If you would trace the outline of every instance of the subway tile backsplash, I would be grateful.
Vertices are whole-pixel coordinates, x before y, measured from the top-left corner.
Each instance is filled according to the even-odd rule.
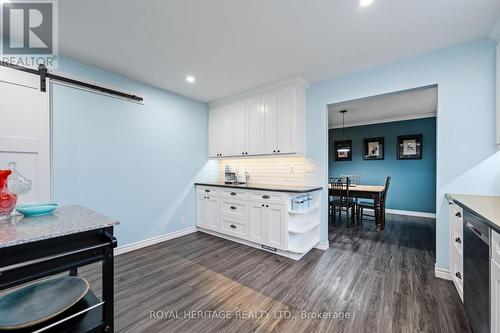
[[[224,181],[224,166],[228,164],[234,165],[238,171],[247,171],[250,176],[248,180],[249,183],[284,185],[294,185],[301,186],[305,185],[306,171],[306,163],[304,157],[260,157],[258,158],[224,159],[219,161],[219,177],[220,181]]]

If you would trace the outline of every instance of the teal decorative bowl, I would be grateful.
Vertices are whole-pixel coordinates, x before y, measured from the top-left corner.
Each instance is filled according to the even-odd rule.
[[[16,207],[16,211],[22,214],[26,217],[30,217],[41,216],[49,214],[56,210],[58,206],[58,204],[52,203],[32,203],[28,204],[21,204],[17,206]]]

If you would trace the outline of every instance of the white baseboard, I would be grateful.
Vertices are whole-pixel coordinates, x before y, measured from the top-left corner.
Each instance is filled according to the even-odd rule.
[[[414,211],[398,210],[390,209],[386,209],[386,213],[398,215],[409,216],[421,217],[430,218],[436,218],[436,213],[418,212]]]
[[[323,250],[325,251],[329,249],[329,241],[325,241],[327,242],[320,242],[314,247],[317,249]]]
[[[191,227],[184,229],[167,234],[147,239],[137,242],[118,247],[114,249],[114,254],[115,256],[143,248],[149,246],[157,244],[165,241],[183,236],[197,231],[196,227]]]
[[[447,269],[440,268],[436,266],[435,267],[435,275],[438,279],[439,278],[447,280],[452,280],[451,274],[449,270]]]

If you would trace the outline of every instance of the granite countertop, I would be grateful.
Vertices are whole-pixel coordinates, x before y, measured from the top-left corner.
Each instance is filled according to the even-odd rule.
[[[112,226],[119,224],[119,221],[104,216],[81,206],[66,206],[59,208],[51,214],[43,216],[30,218],[14,216],[10,221],[0,221],[0,248],[3,248],[46,239]]]
[[[463,208],[468,210],[474,213],[483,219],[488,223],[491,228],[500,233],[500,196],[485,196],[475,195],[453,194],[447,194],[447,198],[451,200]]]
[[[253,183],[241,184],[226,184],[223,182],[209,182],[205,183],[195,183],[195,185],[220,187],[235,188],[253,190],[275,191],[277,192],[300,193],[306,193],[315,191],[323,189],[320,187],[301,186],[281,185],[256,184]]]

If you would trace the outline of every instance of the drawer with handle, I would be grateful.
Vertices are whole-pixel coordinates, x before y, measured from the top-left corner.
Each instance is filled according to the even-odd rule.
[[[463,254],[463,232],[460,232],[454,229],[453,228],[452,235],[452,240],[455,248],[462,257]]]
[[[228,235],[240,238],[247,239],[248,239],[248,229],[246,221],[245,221],[234,219],[223,217],[221,220],[220,232]]]
[[[248,191],[239,189],[231,188],[222,188],[220,192],[220,196],[224,198],[229,198],[237,200],[247,200],[247,192]]]
[[[464,279],[463,270],[463,258],[462,254],[457,251],[456,248],[452,248],[451,254],[452,258],[451,276],[457,290],[462,300],[463,300],[463,277]]]
[[[453,204],[451,214],[452,212],[452,227],[454,227],[458,232],[458,230],[463,228],[463,209],[460,207],[456,205],[454,205]]]
[[[246,201],[221,199],[221,214],[224,216],[233,217],[244,220],[248,219],[248,205]]]
[[[252,191],[251,193],[250,191],[250,196],[249,200],[254,201],[263,202],[268,203],[285,204],[287,199],[287,195],[283,193],[277,192],[260,192]]]
[[[214,196],[218,195],[218,193],[219,189],[217,187],[201,186],[196,186],[197,194],[210,195]]]

